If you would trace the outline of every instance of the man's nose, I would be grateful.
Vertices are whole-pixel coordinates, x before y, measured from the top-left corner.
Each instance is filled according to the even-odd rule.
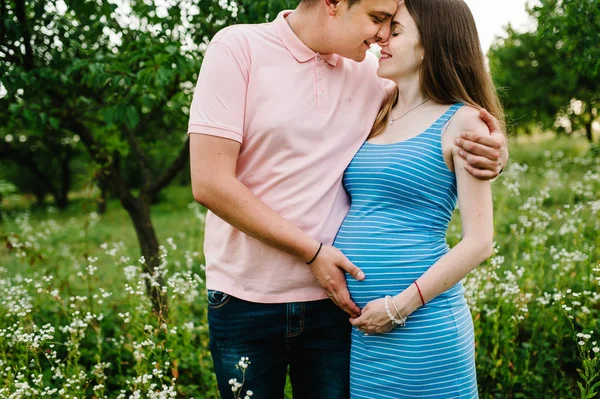
[[[385,45],[388,41],[390,36],[390,28],[389,24],[383,24],[377,33],[376,37],[377,39],[377,44],[381,45]]]

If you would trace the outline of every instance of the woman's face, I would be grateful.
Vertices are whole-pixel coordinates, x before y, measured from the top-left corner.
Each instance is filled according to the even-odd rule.
[[[400,1],[398,9],[391,22],[391,33],[390,40],[382,46],[381,57],[379,61],[378,76],[392,80],[413,76],[418,77],[418,72],[423,59],[424,53],[423,49],[420,43],[420,36],[415,21],[409,13],[403,1]]]

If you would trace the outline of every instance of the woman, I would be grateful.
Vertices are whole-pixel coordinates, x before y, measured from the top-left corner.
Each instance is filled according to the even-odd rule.
[[[465,170],[466,163],[456,152],[454,141],[465,130],[486,132],[488,127],[479,119],[479,109],[484,106],[502,123],[503,113],[485,65],[474,21],[469,9],[462,0],[406,0],[400,2],[398,11],[393,20],[391,38],[382,48],[378,76],[395,82],[398,88],[383,106],[367,141],[355,156],[344,175],[344,184],[351,198],[351,208],[339,231],[334,245],[367,274],[364,281],[347,279],[352,298],[363,309],[360,317],[352,319],[351,398],[478,398],[474,357],[473,324],[460,281],[474,268],[491,255],[493,244],[492,195],[489,181],[476,179]],[[458,198],[460,208],[463,234],[460,243],[450,250],[444,237]]]

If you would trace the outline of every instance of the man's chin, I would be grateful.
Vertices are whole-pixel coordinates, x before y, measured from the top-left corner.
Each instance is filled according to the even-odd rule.
[[[358,50],[359,51],[345,53],[339,52],[337,54],[347,59],[349,59],[357,62],[361,62],[365,60],[366,56],[366,52],[365,52]]]
[[[348,57],[357,62],[361,62],[365,60],[366,56],[366,52],[359,52],[355,54],[354,53],[353,57]]]

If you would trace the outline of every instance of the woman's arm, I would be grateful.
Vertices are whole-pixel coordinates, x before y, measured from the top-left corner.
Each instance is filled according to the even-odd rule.
[[[479,110],[479,116],[488,128],[486,131],[474,131],[468,128],[461,132],[460,137],[455,137],[455,144],[463,149],[457,153],[467,161],[466,169],[471,174],[477,178],[487,180],[496,178],[507,164],[509,157],[508,146],[505,133],[501,130],[498,121],[485,109]]]
[[[479,118],[479,111],[464,105],[457,113],[451,122],[446,132],[447,137],[443,137],[443,151],[449,153],[457,182],[458,200],[462,225],[462,240],[441,258],[426,272],[417,280],[425,303],[446,291],[461,280],[474,268],[491,256],[493,249],[493,209],[491,187],[490,180],[482,180],[469,173],[467,161],[458,155],[459,149],[451,145],[453,139],[459,136],[461,132],[467,130],[481,134],[487,132],[487,126]],[[406,317],[423,304],[417,288],[414,284],[394,298],[400,312]]]
[[[462,224],[462,240],[434,264],[417,281],[425,303],[446,291],[465,277],[471,270],[491,256],[493,248],[493,216],[491,186],[489,180],[480,180],[469,173],[466,168],[467,162],[456,153],[460,150],[452,145],[454,139],[466,128],[471,131],[486,131],[488,127],[478,118],[478,111],[468,107],[463,107],[457,113],[448,127],[443,142],[443,149],[451,158],[457,181],[458,199]],[[385,300],[379,299],[367,304],[359,318],[351,319],[351,323],[365,333],[382,333],[391,330],[393,326],[385,310]],[[413,284],[405,290],[392,298],[401,316],[406,318],[422,305],[421,297],[416,286]],[[394,308],[390,303],[392,313],[396,313]]]

